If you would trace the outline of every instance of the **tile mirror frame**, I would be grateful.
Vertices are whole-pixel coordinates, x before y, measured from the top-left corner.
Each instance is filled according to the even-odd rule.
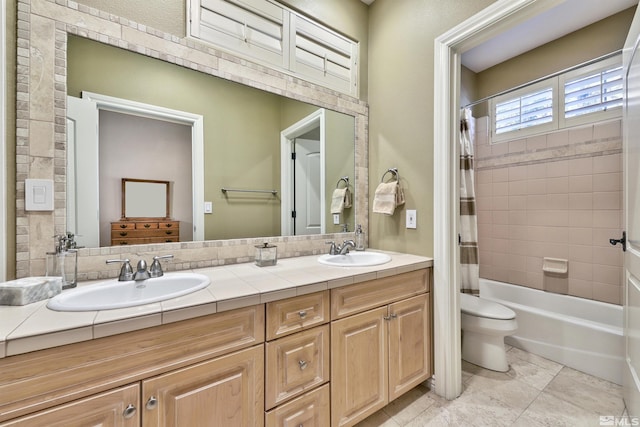
[[[193,39],[172,35],[115,15],[68,0],[18,0],[17,33],[16,152],[16,277],[44,275],[46,252],[52,250],[53,235],[66,232],[66,51],[68,34],[76,35],[166,61],[211,75],[350,115],[355,117],[355,203],[357,223],[368,229],[368,108],[366,103],[357,99],[248,61]],[[105,265],[106,258],[148,258],[163,253],[172,253],[175,257],[168,270],[181,270],[252,261],[256,245],[267,240],[279,246],[278,253],[281,258],[322,253],[326,251],[326,239],[341,239],[339,234],[205,241],[82,249],[78,253],[78,280],[102,279],[117,276],[117,267]],[[50,179],[54,181],[54,212],[25,211],[25,182],[27,178]]]

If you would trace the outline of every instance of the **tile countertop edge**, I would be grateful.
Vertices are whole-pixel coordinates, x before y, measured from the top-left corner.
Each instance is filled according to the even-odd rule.
[[[242,292],[236,295],[230,294],[228,290],[217,298],[215,289],[207,288],[214,297],[205,301],[187,303],[179,308],[175,307],[161,308],[158,313],[161,319],[160,325],[173,322],[170,314],[179,312],[179,321],[208,314],[201,309],[207,305],[212,305],[208,313],[219,312],[248,306],[277,299],[281,299],[306,293],[305,288],[318,290],[335,288],[360,282],[404,273],[433,266],[433,259],[428,257],[387,251],[378,251],[390,254],[393,260],[385,264],[366,267],[343,267],[321,266],[316,274],[310,273],[296,277],[298,271],[308,273],[310,266],[320,266],[317,262],[318,255],[280,259],[275,266],[262,268],[249,263],[204,268],[185,271],[209,275],[212,279],[211,286],[217,285],[215,276],[219,273],[231,273],[234,277],[232,283],[242,283]],[[43,302],[39,302],[40,306],[33,310],[23,310],[25,317],[18,320],[14,319],[15,328],[10,331],[4,331],[4,336],[0,336],[0,358],[87,340],[87,334],[76,334],[77,340],[72,339],[73,334],[56,344],[55,337],[76,330],[96,330],[118,324],[131,324],[131,330],[137,330],[135,318],[141,316],[141,322],[147,313],[132,313],[138,308],[132,307],[130,312],[122,308],[122,316],[116,316],[106,321],[100,321],[100,311],[93,312],[95,319],[92,325],[87,325],[86,319],[75,325],[67,323],[62,327],[55,322],[39,325],[26,321],[32,317],[37,317],[38,312],[46,311],[48,320],[55,316],[55,312],[47,308]],[[291,286],[275,290],[261,290],[259,286],[252,286],[251,281],[246,281],[241,274],[233,274],[235,270],[246,272],[246,268],[254,268],[256,275],[264,276],[262,280],[274,279],[282,282],[284,276]],[[11,342],[28,340],[31,344],[25,347],[25,351],[17,351]],[[11,307],[0,306],[0,318],[3,310]],[[129,331],[120,329],[120,334]],[[193,315],[188,312],[193,308]],[[60,312],[62,317],[66,312]],[[290,276],[283,275],[290,272]]]

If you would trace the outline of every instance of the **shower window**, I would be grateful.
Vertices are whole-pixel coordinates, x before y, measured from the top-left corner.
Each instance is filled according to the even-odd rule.
[[[623,97],[623,72],[621,64],[621,55],[617,56],[517,89],[491,99],[489,105],[492,126],[491,133],[491,142],[495,143],[517,139],[537,134],[614,118],[621,116]]]

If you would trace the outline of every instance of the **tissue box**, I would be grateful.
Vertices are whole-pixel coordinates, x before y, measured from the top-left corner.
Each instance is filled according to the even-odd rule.
[[[45,299],[50,298],[58,294],[62,291],[62,277],[29,277],[0,283],[0,305],[19,306],[25,305]]]

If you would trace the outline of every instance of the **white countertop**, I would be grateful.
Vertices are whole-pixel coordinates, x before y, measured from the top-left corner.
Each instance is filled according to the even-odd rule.
[[[177,298],[135,307],[97,311],[75,312],[60,312],[51,310],[46,306],[48,299],[23,306],[0,306],[0,358],[37,350],[99,338],[215,313],[291,297],[403,273],[433,266],[432,258],[385,251],[393,258],[390,262],[381,265],[366,267],[336,267],[318,264],[319,255],[281,259],[275,266],[259,267],[253,263],[249,263],[190,270],[208,276],[211,280],[210,285],[202,290]],[[79,286],[97,282],[80,283]]]

